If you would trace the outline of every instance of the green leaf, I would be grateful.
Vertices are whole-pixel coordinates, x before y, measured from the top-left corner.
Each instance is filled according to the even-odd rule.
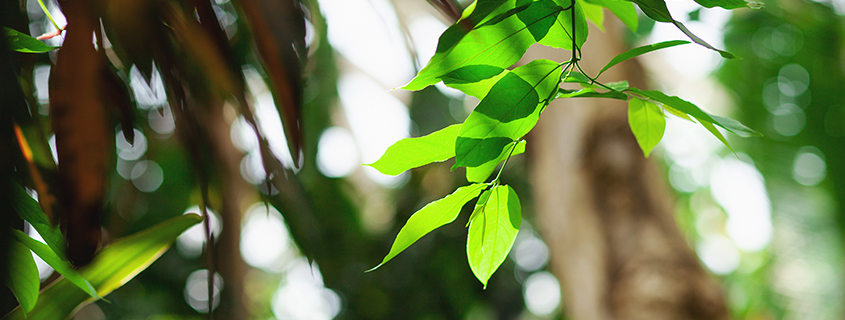
[[[735,153],[735,152],[729,144],[728,142],[722,133],[716,128],[712,122],[705,121],[701,119],[696,118],[707,130],[724,144],[730,151]]]
[[[584,13],[586,18],[591,21],[603,32],[606,31],[603,24],[604,18],[604,12],[602,7],[598,5],[582,0],[577,0],[577,5],[580,6]]]
[[[630,127],[637,141],[645,156],[648,157],[650,153],[663,137],[665,129],[665,119],[661,110],[657,105],[647,100],[634,98],[629,101],[628,119]]]
[[[547,20],[553,20],[562,8],[548,4],[552,0],[541,0],[528,5],[507,11],[473,28],[464,34],[462,27],[448,30],[441,35],[437,51],[429,62],[410,83],[402,88],[408,90],[419,90],[440,81],[440,77],[452,71],[468,65],[486,65],[505,68],[518,61],[530,45],[536,42],[534,35],[541,31],[538,26],[547,24]],[[481,9],[477,6],[475,10]]]
[[[461,187],[451,194],[438,200],[431,202],[413,214],[400,230],[396,237],[390,250],[381,263],[367,272],[373,271],[383,265],[397,255],[421,238],[432,231],[444,225],[452,222],[456,219],[464,205],[469,201],[477,197],[487,185],[485,184],[472,184],[472,185]]]
[[[556,15],[556,20],[554,24],[549,30],[547,34],[539,43],[550,47],[568,50],[572,50],[572,45],[573,31],[576,41],[575,45],[580,49],[587,39],[588,31],[588,27],[585,14],[580,5],[575,5],[575,30],[572,29],[572,13],[568,10],[561,12]],[[568,7],[572,0],[556,0],[559,7]]]
[[[636,11],[632,2],[624,0],[586,0],[588,2],[602,6],[607,8],[617,16],[632,32],[636,32],[638,28],[638,19]]]
[[[502,150],[498,157],[479,166],[475,167],[468,167],[466,170],[466,177],[469,182],[483,182],[495,171],[496,167],[510,155],[512,156],[524,153],[526,144],[525,139],[516,144],[511,143],[507,145]],[[513,152],[511,153],[512,148]]]
[[[717,124],[729,131],[741,137],[747,138],[748,137],[762,137],[762,134],[754,130],[749,128],[743,124],[736,120],[730,118],[722,117],[711,114],[709,115],[715,120]]]
[[[9,250],[8,263],[9,279],[6,279],[6,283],[20,304],[19,309],[23,308],[24,312],[30,312],[35,307],[39,294],[40,282],[38,270],[31,252],[28,248],[18,241],[13,241],[10,245]]]
[[[475,218],[470,221],[467,244],[467,255],[471,270],[485,288],[489,279],[492,275],[504,261],[512,247],[521,224],[521,206],[517,195],[511,187],[504,185],[498,185],[491,190],[489,197]]]
[[[79,270],[79,274],[90,282],[100,296],[105,296],[132,279],[151,264],[166,251],[179,235],[190,226],[194,225],[202,220],[201,216],[189,214],[172,218],[136,234],[117,240],[107,247],[101,250],[90,264]],[[20,308],[17,308],[2,318],[5,320],[44,319],[67,319],[72,315],[73,311],[85,304],[93,301],[88,294],[80,289],[66,278],[61,278],[44,290],[41,294],[33,310],[25,315]]]
[[[509,72],[509,70],[493,66],[479,65],[470,65],[455,70],[448,73],[441,78],[446,86],[459,90],[468,95],[473,96],[481,100],[487,95],[491,87]],[[497,69],[499,73],[493,74]]]
[[[559,82],[561,69],[558,63],[550,60],[534,60],[529,64],[519,67],[508,73],[493,86],[488,94],[468,117],[462,126],[455,144],[456,163],[453,169],[460,166],[473,167],[479,166],[498,157],[504,147],[525,135],[535,126],[542,108],[556,91]]]
[[[560,89],[556,95],[555,99],[562,98],[607,98],[621,100],[626,100],[629,98],[623,93],[618,91],[598,92],[593,88],[583,88],[578,90],[574,90]]]
[[[591,85],[591,80],[585,75],[579,72],[571,72],[565,76],[562,80],[562,82],[569,83],[579,83],[589,85]]]
[[[605,66],[601,70],[597,76],[600,75],[608,69],[613,66],[624,61],[640,55],[661,49],[679,45],[691,43],[689,41],[681,40],[672,40],[648,45],[635,48],[629,50],[623,53],[616,56]]]
[[[482,213],[491,193],[492,189],[488,189],[482,193],[479,198],[475,205],[472,213],[465,226],[465,227],[469,227],[472,221]]]
[[[720,49],[718,49],[706,42],[702,39],[694,34],[682,23],[679,21],[675,20],[671,22],[676,25],[677,28],[688,36],[692,40],[696,43],[704,47],[712,50],[717,52],[724,58],[729,59],[733,59],[738,58],[734,54]]]
[[[717,6],[721,7],[725,9],[734,9],[738,8],[749,7],[745,0],[694,0],[699,4],[704,7],[708,8],[712,8]]]
[[[654,20],[659,22],[672,23],[681,31],[689,37],[694,42],[709,49],[716,51],[724,58],[732,59],[737,57],[726,51],[718,49],[709,44],[705,41],[694,34],[682,23],[673,18],[667,8],[664,0],[631,0],[638,5],[647,16]]]
[[[79,274],[67,260],[63,260],[46,245],[30,237],[24,233],[18,230],[13,230],[14,234],[19,241],[25,245],[55,270],[65,277],[69,281],[84,291],[93,298],[100,298],[91,284]]]
[[[455,140],[462,124],[455,124],[422,137],[403,139],[390,146],[382,156],[375,162],[367,165],[372,167],[384,174],[391,175],[398,175],[407,170],[425,165],[434,162],[441,162],[449,159],[455,156]]]
[[[18,213],[19,217],[25,221],[29,222],[31,226],[35,229],[54,253],[63,261],[67,261],[65,254],[66,243],[64,238],[59,229],[53,227],[37,202],[27,194],[23,187],[16,183],[13,183],[12,190],[15,201],[11,204],[13,209]]]
[[[60,47],[49,46],[29,35],[7,27],[2,27],[5,32],[10,49],[14,51],[26,53],[41,53],[51,51]]]
[[[695,122],[689,115],[676,109],[664,104],[663,106],[665,111],[669,112],[671,114],[688,121]]]

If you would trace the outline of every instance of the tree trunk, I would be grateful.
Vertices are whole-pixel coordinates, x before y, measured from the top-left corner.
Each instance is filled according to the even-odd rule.
[[[673,216],[673,200],[655,163],[645,158],[628,126],[626,103],[614,100],[576,98],[554,103],[547,108],[529,140],[533,162],[532,173],[536,206],[536,223],[551,252],[550,268],[561,282],[565,311],[572,319],[728,319],[728,313],[720,287],[703,268],[678,229]],[[609,25],[605,34],[593,28],[583,54],[582,67],[592,75],[615,55],[624,51],[618,25]],[[613,68],[602,76],[603,83],[626,79],[634,86],[643,87],[642,69],[636,63],[624,63]]]

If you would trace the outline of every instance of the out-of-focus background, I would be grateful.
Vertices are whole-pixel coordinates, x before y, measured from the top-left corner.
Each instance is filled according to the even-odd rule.
[[[214,273],[216,314],[235,314],[251,319],[568,319],[567,296],[548,263],[558,253],[546,244],[535,217],[534,189],[541,187],[530,172],[537,149],[510,161],[501,179],[520,193],[525,221],[510,256],[484,291],[467,266],[465,248],[467,215],[425,237],[375,272],[363,273],[380,262],[401,226],[415,210],[466,183],[462,170],[450,171],[451,162],[433,164],[392,178],[360,164],[375,162],[388,146],[402,138],[424,135],[464,119],[479,101],[441,85],[414,92],[399,90],[433,55],[439,36],[450,20],[423,0],[312,0],[307,27],[308,62],[306,67],[303,117],[305,161],[295,178],[304,195],[292,200],[267,185],[255,135],[242,117],[231,116],[230,139],[241,155],[240,175],[255,187],[243,192],[241,224],[224,224],[219,216],[211,223],[214,234],[240,229],[239,246],[217,248],[218,273]],[[688,245],[724,293],[730,316],[736,319],[844,319],[845,280],[845,210],[841,204],[845,194],[845,96],[842,47],[845,1],[770,0],[763,9],[703,9],[691,0],[667,0],[671,13],[707,42],[743,58],[729,61],[697,45],[685,45],[645,55],[640,60],[649,86],[686,99],[717,115],[733,117],[765,135],[762,139],[728,136],[733,153],[702,127],[670,116],[663,142],[649,159],[657,165],[660,179],[670,186],[675,221]],[[139,110],[134,145],[124,142],[122,129],[115,130],[117,158],[110,182],[112,215],[105,216],[105,228],[111,238],[131,234],[173,215],[199,211],[200,191],[186,155],[174,137],[175,123],[158,73],[149,85],[135,68],[130,68],[129,79]],[[176,246],[143,273],[106,298],[82,309],[73,319],[203,319],[208,312],[203,229],[197,225],[178,238]],[[276,155],[291,164],[282,125],[256,61],[248,61],[243,68],[255,110]],[[627,47],[686,37],[672,25],[641,18],[638,32],[629,32],[608,12],[603,26],[619,36],[599,39],[594,28],[584,50],[598,41],[612,41]],[[229,0],[212,1],[217,18],[236,50],[250,47],[239,34],[247,28]],[[36,60],[30,80],[42,107],[40,116],[46,120],[51,53]],[[36,0],[25,0],[31,36],[55,30]],[[65,23],[55,1],[44,2],[60,26]],[[57,277],[42,260],[38,269],[44,282]],[[61,36],[47,41],[60,46]]]

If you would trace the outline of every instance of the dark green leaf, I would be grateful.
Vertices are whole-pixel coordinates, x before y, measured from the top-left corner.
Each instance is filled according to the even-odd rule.
[[[656,21],[661,22],[673,22],[674,20],[669,12],[664,0],[631,0],[637,4],[644,13],[650,18]]]
[[[60,47],[49,46],[29,35],[7,27],[3,27],[7,38],[10,49],[14,51],[26,53],[41,53],[51,51]]]
[[[532,129],[537,121],[542,107],[555,91],[560,79],[560,67],[557,62],[546,60],[535,60],[508,73],[492,87],[489,93],[469,116],[462,126],[456,142],[456,162],[455,167],[464,166],[472,167],[481,165],[496,158],[507,144],[522,137]]]
[[[748,3],[743,0],[696,0],[697,3],[704,7],[708,8],[712,8],[717,6],[721,7],[725,9],[734,9],[739,8],[748,7]]]
[[[560,12],[560,7],[546,5],[551,0],[543,0],[531,4],[523,11],[530,11],[529,16],[518,17],[514,11],[523,12],[518,10],[511,10],[504,13],[493,23],[487,22],[469,31],[464,35],[452,46],[438,45],[438,50],[429,62],[410,83],[402,88],[408,90],[419,90],[440,81],[440,77],[452,71],[468,65],[486,65],[504,68],[509,67],[521,57],[530,45],[536,42],[529,28],[541,23]],[[444,36],[454,37],[445,33],[440,38],[441,43],[454,40]]]
[[[79,270],[79,274],[90,282],[100,296],[105,296],[132,279],[151,264],[166,251],[179,235],[190,226],[194,225],[202,220],[200,216],[192,214],[175,217],[133,235],[117,240],[107,247],[101,250],[90,264]],[[41,292],[40,298],[31,312],[25,315],[20,308],[17,308],[2,318],[5,320],[46,319],[68,319],[77,308],[93,301],[88,294],[81,290],[66,278],[61,278]]]
[[[502,150],[498,157],[479,166],[475,167],[467,167],[466,172],[466,177],[469,182],[484,182],[494,171],[496,167],[510,155],[516,155],[524,153],[526,142],[523,140],[514,145],[513,143],[507,145]],[[512,148],[513,152],[511,153]]]
[[[6,283],[19,302],[21,307],[27,313],[31,311],[35,306],[38,299],[40,284],[39,274],[31,252],[28,248],[18,241],[13,241],[9,247],[8,266],[9,278]]]
[[[418,240],[427,234],[443,225],[453,222],[459,214],[463,206],[469,201],[477,197],[486,186],[486,184],[472,184],[472,185],[461,187],[451,194],[445,197],[428,204],[413,214],[398,233],[390,250],[381,263],[367,272],[373,271],[383,265]]]
[[[762,134],[754,130],[749,128],[743,124],[736,120],[729,118],[722,117],[710,114],[711,117],[715,120],[717,124],[729,131],[741,137],[762,137]]]
[[[700,108],[693,104],[676,96],[669,96],[662,92],[653,90],[640,90],[636,88],[630,88],[628,91],[636,93],[657,101],[677,110],[697,118],[711,123],[716,122],[710,115],[700,109]]]
[[[434,162],[439,162],[444,161],[455,156],[455,140],[462,124],[455,124],[422,137],[403,139],[390,146],[378,161],[368,165],[387,175],[397,175],[407,170],[425,165]]]
[[[492,189],[487,200],[475,218],[470,221],[467,244],[467,254],[470,268],[485,288],[490,277],[504,261],[512,247],[521,224],[521,206],[517,195],[511,187],[504,185],[499,185]]]
[[[650,153],[663,137],[665,129],[665,119],[661,110],[657,105],[647,100],[634,98],[629,101],[628,119],[630,127],[635,137],[645,156],[648,157]]]
[[[46,216],[37,202],[27,194],[23,187],[14,182],[12,188],[13,196],[16,200],[11,204],[13,209],[18,213],[19,217],[25,221],[29,222],[31,226],[35,229],[54,253],[62,260],[67,261],[64,251],[67,245],[66,245],[64,237],[61,233],[58,228],[52,227]]]
[[[41,243],[18,230],[13,230],[14,234],[19,241],[25,245],[55,270],[62,275],[72,283],[84,291],[93,298],[100,298],[95,290],[89,282],[85,279],[71,266],[69,262],[61,258],[57,255],[46,245]]]
[[[692,40],[696,43],[709,49],[713,50],[717,52],[724,58],[729,59],[733,59],[737,57],[731,53],[714,47],[706,42],[702,39],[697,36],[687,29],[685,25],[679,21],[675,21],[671,22],[676,25],[680,31],[681,30],[684,33]]]
[[[629,50],[625,52],[614,57],[606,66],[602,68],[598,75],[600,75],[608,69],[613,66],[624,61],[640,55],[661,49],[679,45],[691,43],[689,41],[681,40],[672,40],[648,45],[635,48]]]

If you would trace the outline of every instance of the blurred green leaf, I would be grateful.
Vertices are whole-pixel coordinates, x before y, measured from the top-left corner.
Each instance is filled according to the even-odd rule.
[[[490,194],[484,205],[480,208],[481,212],[476,214],[475,218],[471,219],[469,228],[467,244],[467,256],[472,271],[485,288],[489,279],[492,275],[504,261],[512,247],[521,224],[521,206],[517,195],[510,186],[500,185],[490,190]]]
[[[172,218],[135,234],[118,240],[100,251],[89,265],[79,270],[79,274],[90,282],[100,296],[105,296],[134,278],[138,274],[144,270],[166,251],[179,235],[190,226],[203,220],[199,215],[189,214]],[[2,318],[15,320],[32,319],[68,319],[77,308],[94,300],[66,278],[61,278],[43,291],[34,308],[31,312],[25,315],[19,307]]]
[[[9,47],[14,51],[26,53],[44,53],[58,48],[60,47],[49,46],[37,39],[29,35],[7,27],[3,27],[4,30],[8,39]]]
[[[635,48],[629,50],[623,53],[616,56],[602,68],[597,77],[611,67],[626,60],[630,59],[637,56],[657,50],[674,46],[691,43],[689,41],[681,40],[672,40],[648,45]]]
[[[603,23],[604,21],[604,12],[603,8],[599,5],[588,2],[581,0],[577,0],[578,5],[580,6],[584,13],[586,18],[591,21],[603,32],[605,31]]]
[[[488,185],[479,183],[459,188],[451,194],[438,200],[431,202],[413,214],[402,228],[397,235],[389,252],[380,264],[367,271],[368,272],[375,270],[387,262],[407,248],[419,239],[439,227],[452,222],[457,218],[463,206],[469,201],[477,197],[479,193]]]
[[[434,162],[441,162],[449,159],[455,156],[455,140],[462,124],[455,124],[425,136],[414,138],[406,138],[399,141],[389,147],[382,156],[375,162],[367,165],[372,167],[384,174],[391,175],[398,175],[407,170],[425,165]]]
[[[637,32],[639,22],[636,11],[632,2],[624,0],[587,0],[587,2],[599,5],[609,9],[613,13],[633,32]]]
[[[749,7],[748,3],[744,0],[694,0],[699,4],[704,7],[708,8],[712,8],[717,6],[721,7],[725,9],[734,9],[738,8]]]
[[[16,183],[13,183],[12,190],[15,201],[11,204],[13,209],[18,213],[19,217],[25,221],[29,222],[31,226],[35,229],[54,253],[62,260],[67,261],[64,251],[67,246],[64,237],[58,228],[52,227],[48,219],[37,202],[27,194],[23,187]]]
[[[657,105],[647,100],[634,98],[629,101],[628,118],[630,127],[637,141],[645,156],[648,157],[650,153],[663,137],[665,129],[665,119],[661,110]]]
[[[93,298],[100,298],[91,284],[80,275],[66,259],[62,259],[57,255],[46,245],[30,237],[19,230],[13,230],[14,234],[19,241],[25,245],[55,270],[65,277],[69,281],[84,291]]]
[[[557,94],[555,98],[574,98],[578,97],[583,98],[607,98],[621,100],[626,100],[629,98],[624,93],[616,91],[602,92],[598,92],[593,88],[583,88],[578,90],[574,90],[560,89]]]
[[[710,115],[716,122],[718,124],[726,129],[731,132],[741,137],[762,137],[763,134],[752,129],[748,127],[736,120],[730,118],[722,117],[710,114]]]
[[[19,310],[21,307],[26,312],[30,312],[35,306],[38,299],[40,284],[39,274],[31,252],[28,248],[18,241],[13,241],[10,246],[9,259],[8,265],[9,271],[9,278],[6,282],[20,304]]]

